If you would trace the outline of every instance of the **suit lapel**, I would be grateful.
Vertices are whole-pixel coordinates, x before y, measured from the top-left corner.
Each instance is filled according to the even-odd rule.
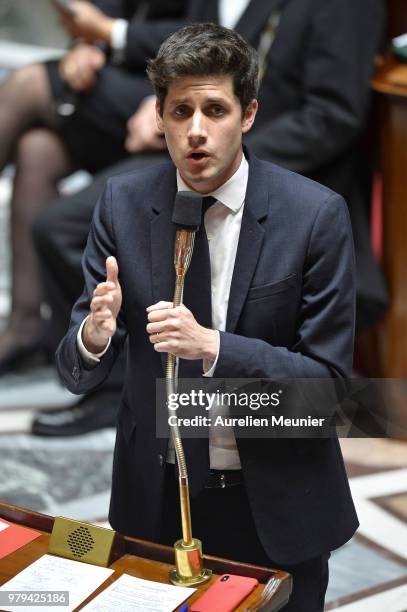
[[[177,188],[176,187],[176,176],[175,167],[168,172],[152,196],[152,209],[153,215],[150,226],[151,244],[151,278],[154,303],[163,300],[172,302],[175,280],[174,257],[175,226],[172,222],[173,205]],[[166,354],[161,354],[164,370],[166,361]]]
[[[256,44],[258,36],[265,26],[268,19],[273,12],[277,10],[284,0],[251,0],[245,11],[236,25],[235,30],[252,44]]]
[[[226,331],[233,333],[237,324],[256,268],[264,238],[264,230],[260,222],[267,215],[269,204],[268,176],[262,177],[261,162],[252,156],[249,160],[249,175],[243,215],[231,286],[229,298],[226,327]]]

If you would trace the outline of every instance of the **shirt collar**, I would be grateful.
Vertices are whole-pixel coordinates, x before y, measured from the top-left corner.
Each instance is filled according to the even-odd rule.
[[[244,155],[242,155],[242,160],[240,165],[236,172],[222,185],[214,191],[206,195],[210,195],[223,204],[233,212],[235,213],[240,209],[244,202],[246,193],[248,179],[249,165]],[[177,185],[178,191],[191,191],[191,189],[185,184],[177,168]]]

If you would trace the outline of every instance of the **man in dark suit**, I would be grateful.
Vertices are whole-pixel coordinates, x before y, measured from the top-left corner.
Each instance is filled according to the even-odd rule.
[[[260,51],[263,76],[259,92],[260,108],[253,129],[245,138],[254,153],[260,157],[314,178],[336,190],[347,198],[354,189],[357,170],[353,150],[366,118],[369,96],[369,83],[384,21],[382,0],[355,2],[351,0],[333,0],[329,2],[306,0],[269,1],[253,0],[239,6],[222,0],[215,1],[191,0],[188,13],[191,20],[210,20],[232,26]],[[80,291],[82,280],[80,262],[96,200],[102,191],[108,176],[147,165],[155,158],[138,155],[101,173],[87,189],[71,197],[59,201],[36,221],[34,236],[50,299],[58,318],[58,330],[66,329],[70,308]],[[362,236],[363,247],[359,249],[358,294],[359,330],[371,325],[383,312],[383,282],[366,237],[366,224],[362,223],[364,213],[351,197],[351,217],[359,217],[354,229],[358,245]],[[139,153],[142,145],[158,157],[163,154],[156,150],[157,130],[154,114],[149,118],[145,112],[147,103],[129,124],[128,148],[134,153]],[[55,424],[47,415],[39,416],[34,426],[34,431],[55,435],[70,431],[85,431],[86,412],[80,412],[74,426],[71,414],[67,414],[66,424]],[[148,54],[150,37],[145,35],[142,47]],[[148,136],[140,143],[140,124]],[[150,101],[150,116],[153,111]]]
[[[165,135],[172,162],[111,179],[96,209],[83,262],[85,290],[73,309],[71,325],[57,352],[57,364],[62,380],[73,393],[86,393],[104,382],[128,335],[128,365],[119,419],[114,460],[110,522],[121,533],[171,544],[179,535],[173,460],[167,441],[156,437],[155,379],[164,375],[165,356],[169,352],[179,358],[181,371],[185,366],[207,376],[257,378],[342,378],[351,373],[354,324],[354,267],[351,230],[344,198],[316,183],[242,152],[242,135],[249,133],[257,112],[257,55],[236,32],[206,23],[186,27],[166,40],[148,71],[157,93],[157,122]],[[358,525],[337,440],[276,440],[236,439],[230,430],[227,438],[210,437],[206,447],[191,441],[189,462],[194,530],[204,542],[205,552],[256,563],[286,567],[294,576],[294,591],[287,611],[322,612],[327,583],[329,553],[351,537]],[[192,292],[193,281],[203,279],[205,271],[193,258],[184,293],[185,304],[175,309],[170,301],[174,284],[173,254],[175,227],[171,220],[176,189],[196,191],[214,199],[203,220],[209,243],[211,281],[207,291]],[[197,313],[200,304],[209,298],[209,323]]]

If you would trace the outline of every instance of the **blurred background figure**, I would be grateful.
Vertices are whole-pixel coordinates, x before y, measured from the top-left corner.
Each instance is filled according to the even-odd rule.
[[[51,2],[72,40],[72,48],[59,60],[30,64],[12,72],[0,87],[0,170],[12,159],[16,165],[11,206],[12,285],[11,312],[7,327],[0,337],[0,374],[14,369],[23,363],[39,361],[48,348],[43,339],[40,310],[42,294],[30,233],[33,219],[57,197],[59,181],[80,167],[93,173],[126,156],[125,146],[126,122],[151,90],[144,76],[146,58],[155,54],[160,43],[175,26],[171,20],[184,15],[184,1],[178,0],[140,2],[136,0],[97,0],[92,3],[73,0],[67,3]]]
[[[381,47],[385,24],[383,0],[332,0],[328,2],[309,0],[246,0],[238,2],[190,0],[186,16],[192,21],[216,21],[228,27],[234,27],[258,49],[262,70],[262,79],[259,97],[260,109],[253,129],[246,139],[246,143],[257,156],[313,178],[342,194],[348,202],[352,218],[358,222],[354,226],[358,268],[358,331],[366,329],[382,317],[386,306],[386,293],[380,269],[373,256],[369,238],[369,218],[367,212],[370,186],[359,170],[367,163],[358,156],[358,144],[367,121],[370,103],[370,81],[375,65],[375,57]],[[81,255],[85,244],[94,207],[108,175],[137,169],[158,159],[144,155],[146,151],[162,152],[162,140],[157,133],[154,98],[147,98],[129,120],[126,147],[133,157],[97,175],[91,186],[69,198],[60,200],[35,221],[34,236],[44,275],[48,298],[55,316],[56,338],[60,339],[66,330],[72,305],[82,290]],[[93,399],[87,398],[80,401],[80,412],[75,407],[57,416],[47,414],[39,416],[34,423],[34,432],[52,435],[84,430],[90,414],[93,423],[104,420]],[[98,392],[100,402],[112,382],[108,381],[107,386]]]

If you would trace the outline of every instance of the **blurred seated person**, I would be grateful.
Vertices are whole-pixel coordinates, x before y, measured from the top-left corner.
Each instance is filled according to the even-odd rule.
[[[211,3],[206,0],[191,0],[188,16],[192,20],[216,21],[227,27],[233,27],[258,49],[262,66],[262,78],[259,95],[260,110],[246,142],[257,156],[318,180],[347,198],[354,189],[356,167],[353,150],[363,129],[369,108],[369,81],[373,71],[375,55],[379,47],[384,26],[383,0],[329,0],[299,0],[281,1],[245,0],[233,3],[223,0]],[[57,321],[56,339],[62,338],[68,326],[70,311],[83,286],[81,259],[97,197],[102,193],[107,176],[137,169],[155,159],[137,155],[95,176],[93,185],[69,198],[62,198],[36,220],[34,231],[36,245],[44,275],[47,294]],[[134,154],[153,149],[160,156],[161,143],[156,124],[154,99],[147,99],[128,123],[127,150]],[[72,431],[72,413],[65,411],[66,422],[40,415],[33,424],[36,433],[63,434],[67,425]],[[367,268],[360,271],[359,277],[372,288],[383,280],[373,258],[367,253]],[[89,413],[86,409],[88,400],[85,396],[74,419],[78,433],[92,412],[94,422],[95,401],[89,398]],[[372,313],[367,318],[359,317],[359,329],[372,324]],[[96,392],[101,399],[109,381]],[[364,294],[359,290],[359,306]]]
[[[0,170],[12,160],[16,166],[11,206],[12,288],[11,313],[6,330],[0,337],[0,373],[10,371],[31,357],[39,346],[42,322],[40,312],[42,294],[31,237],[32,220],[57,197],[59,181],[81,167],[94,174],[128,155],[124,146],[127,121],[152,90],[144,75],[146,59],[155,55],[159,46],[169,33],[178,27],[184,12],[184,0],[151,0],[147,3],[136,0],[98,0],[93,3],[73,0],[70,4],[72,12],[53,3],[75,44],[61,60],[34,64],[13,71],[0,88]],[[154,143],[154,148],[165,148],[162,139]]]

